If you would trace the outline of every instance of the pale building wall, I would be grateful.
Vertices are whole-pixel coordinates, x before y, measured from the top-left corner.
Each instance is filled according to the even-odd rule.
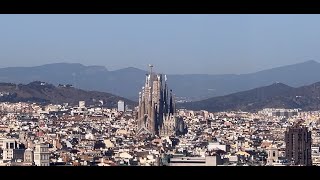
[[[36,166],[49,166],[50,164],[49,153],[48,149],[48,144],[36,144],[34,154],[34,161]]]

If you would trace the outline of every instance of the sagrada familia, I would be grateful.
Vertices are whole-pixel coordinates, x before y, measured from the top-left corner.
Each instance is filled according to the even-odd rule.
[[[137,134],[148,134],[155,135],[161,137],[176,135],[178,135],[186,133],[187,129],[182,117],[177,115],[175,107],[175,102],[172,90],[168,91],[167,80],[166,75],[158,74],[152,72],[153,65],[149,65],[151,71],[146,76],[145,84],[140,93],[139,91],[139,103],[137,119],[138,127]]]

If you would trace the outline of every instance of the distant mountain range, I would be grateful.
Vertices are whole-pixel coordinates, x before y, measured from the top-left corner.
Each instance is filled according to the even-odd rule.
[[[253,112],[266,108],[299,108],[303,110],[320,110],[320,82],[318,82],[313,84],[296,88],[280,83],[274,83],[271,85],[252,89],[223,96],[215,97],[204,100],[177,104],[177,108],[184,108],[192,110],[206,110],[213,112],[239,110]],[[56,104],[68,103],[72,105],[77,105],[79,101],[85,100],[87,105],[95,105],[99,104],[101,99],[107,107],[116,107],[119,100],[125,101],[128,105],[132,107],[137,105],[137,103],[128,99],[104,92],[92,91],[87,91],[75,88],[68,85],[62,85],[56,86],[39,81],[35,81],[28,84],[0,83],[0,102],[33,102],[47,104],[51,103]]]
[[[176,105],[180,108],[183,108],[195,110],[207,110],[211,112],[228,111],[235,111],[240,110],[244,111],[255,112],[264,108],[299,108],[303,110],[320,110],[320,82],[318,82],[313,84],[296,88],[291,87],[282,83],[275,83],[271,85],[257,88],[246,91],[235,93],[229,95],[211,98],[205,100],[192,102],[183,103]]]
[[[39,81],[35,81],[25,85],[23,84],[0,83],[0,102],[34,102],[38,103],[47,104],[51,103],[56,104],[68,103],[71,105],[77,105],[81,101],[85,101],[87,105],[93,105],[102,104],[98,101],[102,100],[104,102],[104,106],[111,107],[117,107],[117,101],[121,100],[125,101],[129,106],[137,105],[133,101],[111,94],[103,92],[91,91],[86,91],[79,89],[74,88],[69,86],[61,85],[57,87],[51,84],[44,83]]]
[[[131,67],[123,69],[112,71],[107,70],[104,66],[85,66],[80,64],[60,63],[31,67],[20,67],[0,68],[0,82],[21,83],[25,84],[35,81],[44,81],[55,85],[62,84],[73,84],[76,88],[80,88],[86,90],[93,90],[111,93],[116,95],[125,97],[137,101],[138,93],[144,84],[146,71]],[[180,75],[167,75],[169,87],[173,90],[177,97],[186,97],[193,100],[200,100],[247,90],[254,88],[268,85],[277,82],[283,83],[293,87],[297,87],[314,83],[320,81],[320,63],[311,60],[305,62],[271,69],[253,73],[237,75],[233,74],[217,75],[196,74]]]

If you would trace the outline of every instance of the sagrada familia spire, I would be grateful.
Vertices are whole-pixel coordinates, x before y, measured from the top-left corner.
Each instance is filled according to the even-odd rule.
[[[167,83],[167,79],[166,75],[158,74],[153,73],[153,65],[149,65],[150,69],[149,74],[146,74],[145,84],[140,93],[139,91],[139,103],[137,120],[138,125],[138,129],[137,134],[141,134],[145,133],[153,135],[162,136],[168,136],[185,133],[186,128],[182,117],[178,116],[175,109],[175,102],[174,97],[171,89],[169,93]]]

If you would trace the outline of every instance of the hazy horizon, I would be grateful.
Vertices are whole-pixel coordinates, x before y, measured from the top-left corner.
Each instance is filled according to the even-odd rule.
[[[88,65],[80,63],[74,62],[51,62],[53,63],[42,64],[31,66],[16,66],[0,67],[1,68],[21,68],[21,67],[25,68],[32,67],[36,67],[48,65],[57,64],[80,64],[88,67],[91,66],[99,66],[104,67],[109,71],[115,71],[124,69],[129,68],[134,68],[146,71],[150,70],[149,69],[148,65],[145,66],[145,68],[140,68],[131,66],[119,68],[120,69],[110,69],[106,66],[101,65],[89,64]],[[319,61],[315,60],[311,59],[313,60],[308,60],[291,64],[286,64],[281,66],[277,66],[266,69],[264,69],[256,71],[244,73],[227,73],[229,74],[240,75],[245,74],[249,74],[271,69],[276,68],[298,64],[304,63],[312,61],[319,63]],[[174,73],[176,74],[170,73],[166,73],[169,75],[188,75],[197,74],[201,74],[206,75],[204,74],[211,75],[222,75],[224,74],[219,74],[201,73]],[[154,71],[160,73],[158,69],[155,69],[158,67],[154,67]]]
[[[110,71],[129,67],[147,70],[147,64],[153,64],[158,71],[168,74],[245,74],[282,66],[320,59],[320,53],[317,49],[320,45],[320,23],[317,23],[320,15],[217,15],[106,15],[61,15],[16,15],[2,14],[0,18],[1,27],[0,32],[1,63],[0,67],[29,67],[62,62],[104,66]]]

